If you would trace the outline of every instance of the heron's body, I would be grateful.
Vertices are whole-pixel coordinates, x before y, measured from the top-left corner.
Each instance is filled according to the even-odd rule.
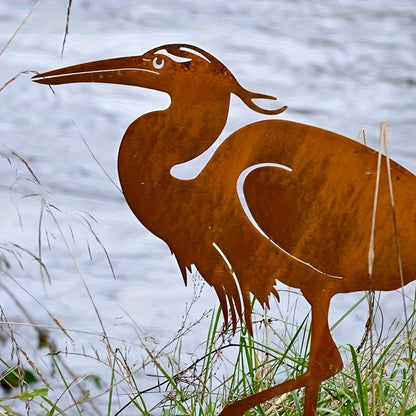
[[[195,179],[183,180],[171,176],[171,167],[197,156],[198,152],[186,155],[171,136],[164,141],[159,125],[170,125],[162,111],[157,117],[164,119],[158,123],[144,116],[133,122],[130,128],[140,131],[141,135],[127,133],[122,142],[119,157],[119,176],[126,198],[134,213],[150,231],[166,242],[177,257],[182,271],[194,264],[201,271],[208,267],[201,262],[198,247],[212,268],[222,266],[224,261],[214,247],[215,242],[229,260],[240,282],[260,300],[265,302],[276,280],[308,292],[312,286],[323,288],[327,286],[335,293],[369,290],[391,290],[402,286],[397,259],[396,240],[384,156],[381,168],[380,193],[376,215],[375,256],[373,280],[369,282],[368,257],[376,179],[378,153],[372,149],[334,133],[289,121],[279,120],[261,121],[244,127],[232,134],[218,149],[199,175]],[[416,181],[412,174],[391,160],[393,168],[392,182],[396,201],[395,211],[402,250],[402,264],[405,284],[414,279],[416,267],[416,244],[413,227],[409,227],[408,218],[416,222],[416,204],[401,203],[409,195],[416,195]],[[271,239],[266,239],[253,225],[243,208],[237,189],[237,180],[247,167],[276,162],[291,169],[264,166],[252,170],[245,182],[244,193],[250,210],[259,226]],[[256,292],[255,287],[261,279],[264,283],[264,293]],[[267,258],[267,262],[259,269],[258,258]],[[302,278],[293,275],[293,269],[302,273]],[[294,261],[287,253],[292,255],[302,261]],[[245,238],[229,238],[238,234]],[[202,274],[208,279],[213,273]],[[350,172],[349,166],[359,167]],[[155,133],[148,128],[155,125]],[[182,119],[186,131],[187,121]],[[208,131],[204,125],[200,131]],[[330,153],[321,151],[330,148]],[[135,164],[139,169],[130,169]]]
[[[382,156],[379,174],[377,208],[374,217],[374,199],[379,155],[374,150],[335,133],[289,121],[267,120],[248,125],[235,132],[223,142],[203,169],[194,179],[184,180],[170,174],[173,167],[197,157],[217,139],[226,123],[231,93],[236,93],[251,109],[268,114],[277,114],[283,110],[263,110],[251,101],[256,98],[272,98],[244,90],[225,67],[213,57],[200,49],[186,45],[170,45],[150,51],[142,56],[82,64],[37,76],[35,81],[50,84],[73,82],[113,82],[153,88],[169,93],[172,101],[168,109],[143,115],[130,125],[121,142],[118,162],[120,182],[129,206],[145,227],[167,243],[177,259],[184,278],[193,264],[217,293],[227,321],[229,310],[234,329],[239,317],[251,331],[250,293],[267,306],[270,294],[279,295],[274,288],[276,280],[300,289],[312,307],[312,338],[309,367],[305,374],[235,403],[223,410],[222,416],[241,415],[249,408],[274,396],[301,387],[306,387],[304,416],[315,415],[319,383],[342,369],[342,361],[330,334],[327,321],[330,299],[338,293],[366,290],[392,290],[416,279],[416,177],[391,160],[391,187],[387,173],[386,159]],[[370,239],[374,229],[374,261],[369,271]],[[391,202],[391,188],[394,192],[394,211]]]

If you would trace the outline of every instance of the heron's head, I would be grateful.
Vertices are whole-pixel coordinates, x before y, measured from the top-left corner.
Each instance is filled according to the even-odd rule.
[[[95,61],[62,68],[34,76],[33,81],[44,84],[52,85],[83,82],[93,82],[122,84],[143,87],[168,93],[171,97],[210,93],[235,94],[250,108],[260,113],[271,115],[281,113],[286,107],[271,110],[260,107],[253,101],[257,99],[267,99],[276,100],[273,96],[250,92],[242,87],[228,69],[212,55],[197,47],[184,44],[171,44],[155,48],[139,56],[133,56]]]

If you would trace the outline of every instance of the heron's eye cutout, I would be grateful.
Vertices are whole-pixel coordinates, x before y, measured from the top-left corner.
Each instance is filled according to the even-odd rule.
[[[159,56],[157,56],[153,59],[152,64],[155,69],[162,69],[165,64],[165,60],[161,57]]]

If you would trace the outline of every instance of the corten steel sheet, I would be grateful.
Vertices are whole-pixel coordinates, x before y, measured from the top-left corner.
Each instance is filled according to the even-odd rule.
[[[193,179],[183,180],[171,176],[171,168],[201,154],[217,139],[227,120],[231,94],[237,95],[251,110],[274,116],[286,109],[267,110],[256,104],[255,99],[275,99],[270,96],[251,92],[243,88],[228,69],[213,56],[195,46],[175,44],[155,48],[140,56],[104,60],[67,67],[35,76],[33,81],[51,85],[76,82],[100,82],[125,84],[163,91],[171,96],[170,108],[143,115],[128,127],[120,147],[118,163],[120,181],[127,202],[142,224],[167,243],[176,258],[185,281],[192,264],[217,293],[226,322],[230,320],[235,331],[238,318],[252,331],[250,299],[251,294],[267,307],[270,295],[277,297],[276,280],[300,289],[312,308],[312,338],[308,369],[303,375],[231,404],[221,412],[221,416],[242,415],[248,409],[273,397],[305,386],[304,416],[315,415],[320,383],[341,370],[342,360],[329,331],[328,314],[330,299],[338,293],[368,290],[393,290],[416,278],[416,177],[391,160],[391,176],[395,200],[395,228],[390,199],[386,160],[382,156],[374,236],[374,266],[369,274],[369,252],[378,156],[377,152],[348,138],[318,128],[289,121],[271,119],[250,124],[233,133],[217,150],[200,174]],[[401,271],[397,257],[397,241],[400,245]]]

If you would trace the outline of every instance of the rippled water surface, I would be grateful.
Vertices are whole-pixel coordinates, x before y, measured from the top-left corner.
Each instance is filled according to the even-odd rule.
[[[73,336],[74,342],[55,329],[54,336],[61,349],[73,352],[97,350],[106,354],[99,338],[103,331],[88,293],[87,287],[114,346],[133,346],[139,329],[162,340],[169,339],[180,325],[185,306],[193,297],[193,285],[184,287],[178,268],[167,247],[140,225],[130,212],[119,190],[116,169],[117,152],[120,140],[129,123],[143,113],[166,107],[170,101],[164,94],[125,86],[76,84],[50,88],[30,82],[31,74],[22,74],[0,92],[0,151],[9,157],[0,158],[0,243],[11,265],[10,276],[2,276],[1,281],[20,301],[34,322],[53,326],[52,313]],[[315,125],[356,139],[364,127],[369,146],[378,146],[380,122],[387,122],[391,157],[416,173],[416,5],[410,1],[320,1],[205,1],[73,1],[65,47],[61,57],[66,21],[66,2],[43,0],[0,56],[0,86],[24,70],[42,71],[91,60],[140,54],[156,46],[168,43],[190,43],[206,49],[228,66],[242,85],[252,90],[278,96],[278,103],[289,107],[284,118]],[[34,5],[36,1],[1,0],[0,5],[0,49],[6,44]],[[339,342],[359,342],[366,317],[365,307],[335,332]],[[238,99],[233,99],[229,119],[223,138],[244,124],[262,118],[247,109]],[[7,291],[0,289],[0,304],[9,321],[28,322]],[[401,295],[390,294],[383,308],[390,321],[403,314]],[[197,316],[217,303],[211,290],[206,287],[192,312]],[[335,300],[332,320],[336,320],[361,295],[347,295]],[[203,339],[207,327],[202,324],[189,337],[190,350]],[[30,349],[30,329],[25,325],[16,327],[16,335]],[[90,371],[83,360],[74,366],[80,373]],[[48,274],[39,265],[35,257],[41,257]],[[31,172],[15,153],[30,165]],[[307,310],[301,306],[299,320]],[[141,353],[133,349],[132,355]]]

